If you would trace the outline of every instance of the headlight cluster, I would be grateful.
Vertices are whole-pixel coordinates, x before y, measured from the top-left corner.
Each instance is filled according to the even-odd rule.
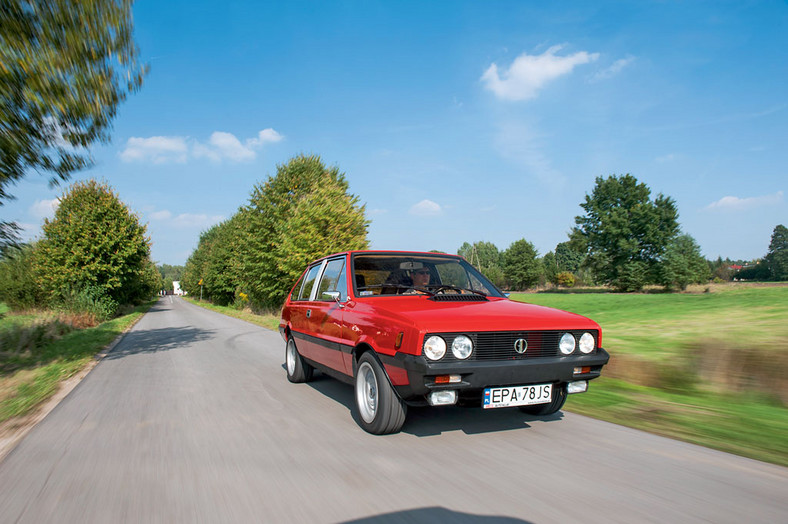
[[[430,360],[437,361],[444,357],[447,351],[447,343],[443,338],[437,335],[432,335],[425,340],[423,348],[424,355]],[[455,358],[462,360],[469,358],[473,351],[473,341],[467,336],[463,335],[459,335],[452,340],[451,351]]]
[[[564,333],[559,342],[559,349],[562,354],[569,355],[573,353],[577,346],[582,354],[590,354],[595,348],[595,341],[594,336],[590,333],[586,332],[581,335],[578,342],[572,333]]]

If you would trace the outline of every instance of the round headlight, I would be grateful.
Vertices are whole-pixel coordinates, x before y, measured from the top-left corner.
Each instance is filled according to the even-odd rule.
[[[590,353],[594,350],[595,346],[595,341],[593,336],[591,333],[585,332],[581,337],[579,341],[579,348],[582,353],[586,354]]]
[[[559,348],[562,354],[567,355],[571,354],[575,348],[575,340],[574,336],[570,333],[566,333],[560,338]]]
[[[444,339],[438,336],[429,336],[423,345],[423,350],[426,357],[431,360],[439,360],[445,355],[447,347]]]
[[[472,340],[468,337],[464,335],[458,335],[453,341],[451,347],[452,352],[454,356],[458,359],[467,359],[471,354],[473,349],[473,345]]]

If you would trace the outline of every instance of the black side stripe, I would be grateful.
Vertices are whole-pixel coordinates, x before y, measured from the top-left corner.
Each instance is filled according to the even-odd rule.
[[[339,351],[343,353],[350,354],[353,352],[354,346],[332,342],[315,336],[291,330],[291,333],[294,338],[310,342],[321,346],[330,350]],[[404,354],[398,353],[394,357],[376,352],[374,352],[377,357],[383,364],[395,367],[402,368],[406,367],[403,361]]]
[[[292,330],[291,332],[294,338],[306,341],[319,345],[328,349],[337,351],[348,354],[352,353],[353,346],[333,342],[311,335]]]

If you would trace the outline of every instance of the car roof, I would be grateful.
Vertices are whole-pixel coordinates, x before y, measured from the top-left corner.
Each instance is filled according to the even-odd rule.
[[[439,253],[431,252],[411,251],[389,250],[350,250],[348,251],[338,252],[314,260],[310,265],[316,262],[326,259],[349,254],[352,255],[364,254],[385,255],[405,255],[428,256],[447,256],[457,258],[462,258],[461,256],[448,253]]]

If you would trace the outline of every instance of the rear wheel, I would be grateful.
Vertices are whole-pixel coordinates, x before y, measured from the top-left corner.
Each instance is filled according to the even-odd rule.
[[[543,416],[554,414],[562,408],[567,398],[567,394],[566,385],[555,384],[552,389],[552,398],[549,403],[526,406],[520,406],[519,409],[523,412],[530,415]]]
[[[371,353],[367,352],[362,355],[358,362],[355,380],[355,397],[360,426],[366,431],[373,434],[387,434],[399,432],[405,421],[407,410],[407,406],[397,395],[390,383],[380,363]]]
[[[305,362],[303,358],[298,352],[294,339],[291,335],[287,340],[285,361],[287,372],[287,377],[290,382],[299,383],[308,382],[312,377],[314,370],[312,366]]]

